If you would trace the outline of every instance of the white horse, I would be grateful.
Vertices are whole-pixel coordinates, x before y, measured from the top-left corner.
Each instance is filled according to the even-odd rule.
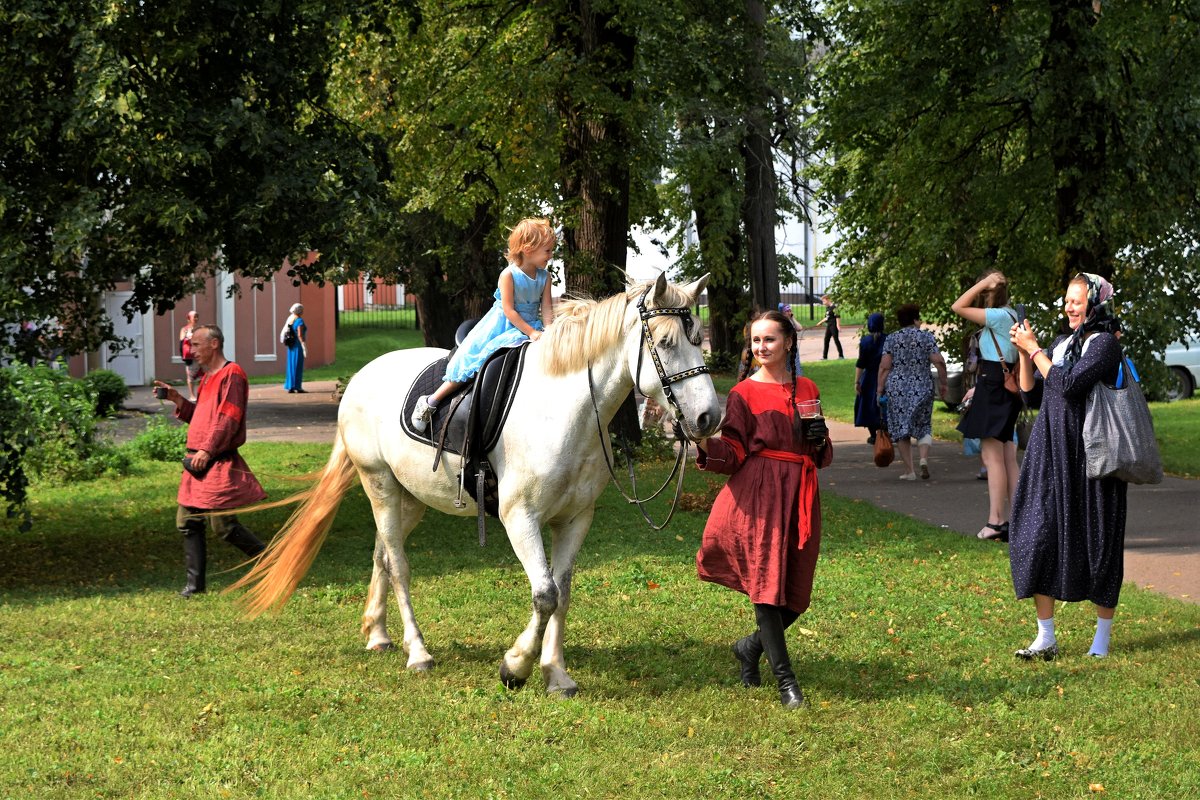
[[[564,300],[542,338],[530,345],[524,373],[501,437],[489,456],[498,481],[499,516],[532,587],[532,618],[501,661],[500,678],[511,689],[527,681],[538,653],[547,693],[571,696],[579,690],[564,666],[563,635],[575,558],[591,525],[596,501],[608,479],[609,443],[598,436],[596,415],[605,429],[637,381],[640,390],[674,412],[686,435],[694,440],[714,434],[721,418],[719,402],[700,349],[700,326],[689,311],[706,284],[707,276],[687,286],[670,285],[663,277],[602,301]],[[409,670],[428,670],[433,664],[415,617],[409,591],[410,569],[403,545],[428,506],[459,517],[477,514],[473,500],[456,509],[458,458],[443,458],[437,471],[432,471],[434,448],[409,438],[401,428],[399,402],[417,374],[446,351],[424,348],[392,352],[374,360],[355,375],[341,400],[337,435],[329,461],[315,487],[283,502],[303,501],[248,574],[230,588],[251,587],[243,599],[252,615],[283,606],[311,564],[356,473],[371,503],[377,531],[373,570],[362,626],[369,650],[392,649],[386,625],[388,585],[393,589],[401,611]],[[549,562],[543,546],[542,526],[550,529],[552,548]]]

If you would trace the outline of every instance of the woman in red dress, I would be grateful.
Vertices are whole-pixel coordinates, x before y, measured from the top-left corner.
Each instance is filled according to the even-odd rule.
[[[759,661],[764,650],[777,680],[782,705],[793,709],[805,703],[791,666],[784,631],[808,608],[820,540],[821,516],[816,469],[829,465],[833,455],[823,417],[802,419],[796,404],[819,399],[819,390],[810,379],[798,376],[797,336],[791,324],[777,311],[760,312],[752,321],[739,382],[730,391],[720,437],[700,443],[699,468],[732,476],[714,502],[697,557],[699,578],[745,593],[754,605],[757,630],[733,644],[733,653],[740,663],[742,681],[747,687],[760,685]],[[747,378],[752,355],[762,366]]]

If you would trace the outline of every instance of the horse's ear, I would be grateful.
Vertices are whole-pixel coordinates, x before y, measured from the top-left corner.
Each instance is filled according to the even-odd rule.
[[[661,299],[667,288],[667,281],[665,272],[660,272],[655,281],[649,298],[655,308],[662,305]]]
[[[688,285],[681,287],[681,290],[687,294],[691,299],[690,305],[694,305],[706,287],[710,274],[706,273],[702,277]]]

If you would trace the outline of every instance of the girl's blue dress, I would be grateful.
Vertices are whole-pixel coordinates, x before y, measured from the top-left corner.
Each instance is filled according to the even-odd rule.
[[[494,304],[472,329],[448,362],[444,380],[463,382],[473,378],[488,357],[501,348],[518,344],[528,337],[512,324],[503,311],[499,287],[494,294]],[[511,265],[505,269],[512,275],[514,286],[514,306],[519,315],[535,329],[540,331],[544,329],[540,314],[542,296],[549,277],[546,269],[537,269],[535,278],[531,279],[517,266]]]

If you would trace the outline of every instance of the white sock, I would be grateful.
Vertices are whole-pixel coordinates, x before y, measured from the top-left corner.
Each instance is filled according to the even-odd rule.
[[[1038,619],[1038,634],[1034,641],[1030,644],[1029,649],[1034,650],[1044,650],[1056,644],[1054,617],[1047,619]]]
[[[1112,623],[1112,618],[1107,619],[1098,617],[1094,639],[1088,653],[1089,656],[1106,657],[1108,653]]]
[[[437,408],[437,403],[433,401],[431,397],[425,399],[426,405],[430,408]]]

